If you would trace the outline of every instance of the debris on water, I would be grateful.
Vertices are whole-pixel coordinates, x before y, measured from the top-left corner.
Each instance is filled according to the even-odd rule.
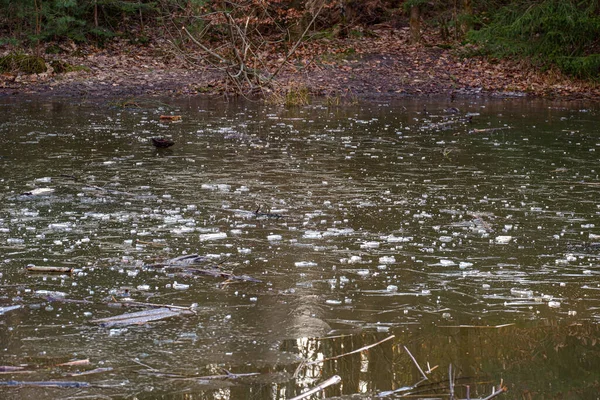
[[[43,387],[66,388],[85,388],[90,387],[90,384],[86,382],[71,381],[0,381],[0,386],[22,387],[26,386],[29,387]]]
[[[109,327],[124,325],[143,324],[154,321],[170,318],[192,313],[188,311],[164,307],[162,308],[158,308],[137,312],[124,314],[117,316],[92,320],[91,322],[101,324],[102,326]]]
[[[159,119],[162,121],[180,121],[182,120],[182,116],[180,115],[160,115]]]
[[[183,284],[179,283],[176,281],[174,281],[173,286],[172,284],[173,289],[180,290],[185,290],[189,289],[190,285],[188,284]]]
[[[88,359],[83,359],[79,360],[76,360],[63,363],[57,364],[57,366],[77,366],[88,365],[90,364],[90,360]]]
[[[399,237],[392,235],[385,237],[388,243],[400,243],[409,242],[413,240],[413,237]]]
[[[512,295],[523,298],[533,298],[533,292],[532,290],[528,290],[513,288],[512,287],[510,291]]]
[[[70,373],[65,376],[73,377],[102,373],[111,371],[114,369],[111,367],[99,367],[101,368],[96,368],[91,370],[79,372]]]
[[[512,236],[498,236],[495,238],[495,242],[498,244],[507,244],[511,242],[512,238]]]
[[[58,291],[42,290],[38,290],[34,292],[36,295],[44,297],[57,298],[65,298],[67,297],[67,293]]]
[[[317,263],[308,261],[298,261],[300,262],[296,262],[293,264],[297,267],[314,267],[318,265]]]
[[[392,264],[396,263],[396,260],[394,256],[383,256],[379,258],[379,263],[386,265]]]
[[[439,261],[439,265],[444,266],[453,266],[457,264],[454,261],[445,259],[443,259]]]
[[[218,233],[214,233],[200,234],[199,237],[200,241],[205,241],[218,240],[227,238],[227,233],[225,232],[216,232]]]
[[[41,196],[48,195],[56,191],[55,190],[54,188],[37,188],[32,190],[31,191],[22,193],[22,195],[33,196]]]
[[[26,267],[27,272],[38,273],[68,273],[68,274],[72,273],[73,269],[69,267],[64,267],[42,266],[36,266],[31,264]]]
[[[276,234],[270,234],[267,236],[267,240],[270,241],[281,241],[282,239],[282,235]]]
[[[151,138],[152,144],[155,147],[161,149],[165,149],[174,145],[176,143],[175,142],[169,139],[161,138]]]
[[[558,308],[562,305],[561,304],[559,301],[549,301],[548,304],[549,307],[552,308]]]
[[[0,315],[2,315],[6,313],[7,312],[15,310],[21,308],[21,306],[19,305],[12,305],[14,306],[10,306],[0,307]]]

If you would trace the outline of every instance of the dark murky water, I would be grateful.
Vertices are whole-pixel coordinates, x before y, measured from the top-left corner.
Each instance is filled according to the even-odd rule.
[[[79,381],[93,386],[76,388],[0,387],[2,398],[289,399],[337,373],[343,382],[326,390],[325,395],[367,398],[419,382],[421,375],[402,346],[407,346],[423,369],[439,367],[412,393],[431,398],[449,393],[448,368],[452,363],[458,396],[485,397],[502,381],[510,391],[499,398],[597,398],[599,389],[600,251],[599,109],[575,105],[515,100],[457,103],[458,115],[443,102],[403,102],[335,108],[316,106],[287,110],[247,103],[199,102],[161,104],[145,100],[129,108],[59,102],[0,102],[0,247],[0,307],[21,306],[17,309],[0,308],[0,365],[26,367],[18,373],[1,373],[0,381]],[[140,325],[105,327],[92,320],[145,309],[141,307],[116,308],[110,303],[129,300],[186,307],[197,304],[196,313]],[[193,252],[210,258],[195,267],[258,278],[262,283],[231,281],[160,266],[168,259]],[[73,267],[72,275],[47,275],[25,272],[26,265]],[[364,352],[305,367],[299,363],[337,356],[392,336],[396,337]],[[177,142],[171,149],[155,149],[148,140],[159,135]],[[207,379],[224,371],[261,374],[233,379]],[[160,114],[182,115],[181,123],[160,122]],[[57,366],[67,361],[90,359],[86,366]],[[97,368],[107,368],[87,376],[68,375]],[[278,214],[283,218],[253,214],[260,206],[260,212]]]

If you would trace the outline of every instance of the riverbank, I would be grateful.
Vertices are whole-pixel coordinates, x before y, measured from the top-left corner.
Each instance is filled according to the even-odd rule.
[[[540,97],[564,99],[600,100],[600,88],[596,84],[572,80],[554,71],[539,71],[522,63],[462,56],[468,49],[438,43],[432,38],[419,45],[409,45],[407,29],[379,28],[360,38],[327,40],[323,39],[302,44],[285,64],[275,81],[275,89],[284,91],[294,87],[304,87],[313,95],[342,97],[347,96],[358,99],[391,98],[406,96],[463,96]],[[51,70],[42,74],[26,75],[17,73],[0,75],[0,96],[27,95],[84,98],[110,98],[145,96],[191,96],[204,94],[219,95],[231,93],[223,71],[202,61],[203,54],[196,49],[186,49],[185,53],[176,51],[168,42],[154,40],[150,45],[138,46],[123,41],[114,43],[103,49],[87,46],[63,47],[61,54],[43,56],[47,61],[60,60],[77,67],[78,71],[57,74]],[[285,54],[262,55],[265,65],[273,70],[285,58]]]

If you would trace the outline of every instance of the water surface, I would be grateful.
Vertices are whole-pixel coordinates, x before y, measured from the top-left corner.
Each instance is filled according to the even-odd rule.
[[[405,345],[423,369],[434,368],[429,380],[410,393],[433,397],[448,394],[448,368],[452,365],[458,396],[485,397],[502,382],[509,390],[503,398],[597,398],[600,355],[598,351],[600,215],[598,167],[598,109],[575,104],[511,100],[449,102],[411,100],[330,108],[319,105],[287,109],[247,102],[142,100],[129,105],[31,101],[1,101],[0,202],[0,307],[19,306],[0,315],[0,365],[25,367],[24,372],[4,374],[0,381],[80,381],[94,386],[82,388],[0,387],[3,398],[288,399],[338,373],[343,382],[325,391],[325,395],[367,398],[419,382],[420,373],[404,349]],[[93,320],[146,309],[113,305],[128,301],[194,307],[195,313],[140,325],[105,327]],[[200,254],[208,259],[195,267],[259,279],[260,283],[194,274],[161,266],[181,254]],[[26,265],[73,267],[73,274],[49,275],[27,273]],[[300,363],[333,357],[392,336],[396,337],[364,352],[308,366]],[[155,149],[149,138],[166,137],[177,143],[168,149]],[[90,359],[86,366],[57,366],[66,361]],[[222,379],[225,371],[260,375]],[[166,114],[182,115],[180,123],[159,119]],[[108,370],[81,376],[68,375],[97,368]]]

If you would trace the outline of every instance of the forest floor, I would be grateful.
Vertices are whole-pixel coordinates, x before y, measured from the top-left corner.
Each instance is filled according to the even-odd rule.
[[[288,91],[292,88],[306,88],[313,95],[360,99],[397,98],[404,96],[455,96],[544,97],[558,99],[600,99],[600,85],[570,79],[555,71],[539,71],[524,63],[460,56],[468,50],[463,47],[439,45],[434,37],[425,37],[423,44],[410,45],[408,29],[381,28],[359,38],[337,39],[322,39],[304,42],[285,63],[274,82],[274,91]],[[59,54],[43,55],[47,62],[57,58],[79,68],[77,72],[59,73],[49,72],[31,75],[8,73],[0,75],[0,96],[28,95],[82,98],[129,98],[141,96],[158,96],[162,97],[229,94],[233,88],[227,81],[225,73],[216,66],[204,62],[206,54],[197,48],[180,52],[166,41],[154,40],[148,45],[136,45],[121,39],[104,48],[63,43]],[[272,73],[285,60],[286,54],[272,49],[258,56],[264,68]],[[0,55],[7,54],[9,48],[0,49]]]

